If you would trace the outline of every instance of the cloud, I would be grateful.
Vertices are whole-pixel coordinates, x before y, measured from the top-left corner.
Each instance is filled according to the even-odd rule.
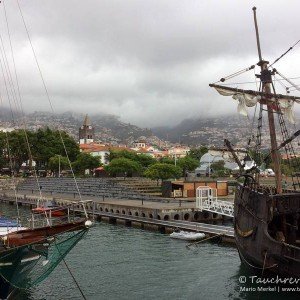
[[[19,0],[46,83],[56,111],[73,110],[91,114],[98,112],[120,115],[121,119],[144,127],[164,125],[173,125],[188,117],[212,116],[236,110],[234,102],[223,98],[209,88],[208,84],[224,76],[254,64],[258,61],[252,11],[252,6],[256,4],[260,32],[263,57],[272,61],[285,51],[300,38],[295,28],[299,28],[300,20],[297,15],[300,7],[299,1],[293,0],[288,2],[281,0],[275,2],[270,0],[259,1],[217,0],[188,1],[180,0],[125,1],[69,0],[59,1]],[[5,1],[24,106],[26,110],[50,109],[31,51],[15,1]],[[300,63],[298,46],[276,65],[286,76],[297,77]],[[232,82],[253,81],[253,72],[239,78],[234,78]],[[0,15],[1,33],[4,39],[7,35],[2,11]],[[9,54],[9,45],[6,38],[6,49]],[[251,89],[257,87],[253,82]]]

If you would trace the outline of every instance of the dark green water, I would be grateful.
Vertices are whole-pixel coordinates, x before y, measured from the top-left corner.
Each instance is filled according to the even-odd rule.
[[[244,287],[268,287],[270,284],[256,285],[249,282],[245,284],[238,283],[240,276],[246,276],[248,281],[250,274],[241,266],[236,248],[210,243],[204,243],[189,250],[185,246],[185,242],[170,239],[168,235],[131,228],[103,223],[99,223],[91,229],[85,239],[80,241],[76,247],[70,252],[66,259],[68,264],[79,283],[87,299],[239,299],[297,299],[298,293],[259,292],[240,291]],[[13,299],[83,299],[64,265],[60,264],[54,271],[43,283],[27,292],[20,293]],[[1,204],[0,211],[6,214],[15,214],[15,207]],[[23,215],[27,211],[21,210]]]

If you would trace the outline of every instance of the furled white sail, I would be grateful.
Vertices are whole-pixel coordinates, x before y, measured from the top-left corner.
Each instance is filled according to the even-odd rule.
[[[224,88],[214,86],[218,93],[224,96],[232,96],[233,99],[238,101],[237,112],[244,116],[248,116],[247,107],[253,107],[262,99],[258,92],[257,94],[254,93],[250,94],[246,92],[242,92],[239,90]],[[294,102],[300,103],[300,101],[295,99],[291,100],[290,98],[280,97],[278,101],[280,107],[280,111],[285,114],[290,123],[295,124],[295,117],[293,109]],[[276,99],[272,97],[269,101],[276,103]]]
[[[279,103],[282,113],[284,113],[285,114],[287,118],[290,123],[294,124],[296,123],[295,116],[293,108],[294,104],[294,101],[287,99],[279,99]]]

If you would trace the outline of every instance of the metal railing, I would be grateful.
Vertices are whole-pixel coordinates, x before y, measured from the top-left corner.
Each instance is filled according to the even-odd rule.
[[[228,201],[218,200],[217,193],[217,189],[211,188],[207,186],[201,186],[197,188],[196,193],[196,208],[200,210],[201,211],[203,210],[219,214],[230,217],[234,217],[234,207],[233,203]]]

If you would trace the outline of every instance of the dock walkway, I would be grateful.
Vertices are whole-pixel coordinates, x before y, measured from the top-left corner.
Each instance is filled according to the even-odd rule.
[[[229,226],[218,225],[193,222],[180,220],[174,221],[167,221],[154,219],[146,218],[131,216],[126,216],[113,213],[96,212],[95,215],[99,215],[101,216],[137,222],[154,225],[158,225],[173,228],[177,228],[190,231],[201,232],[211,235],[218,235],[230,238],[234,238],[234,232],[233,227]],[[90,213],[92,211],[87,211]]]
[[[197,219],[200,215],[195,209],[195,202],[184,202],[180,204],[172,202],[166,203],[167,202],[148,201],[142,202],[137,200],[115,199],[108,199],[104,201],[100,199],[92,199],[84,198],[89,201],[86,205],[86,209],[89,215],[93,215],[97,220],[106,220],[111,223],[120,223],[131,226],[137,225],[142,228],[154,229],[163,232],[172,231],[176,228],[183,230],[202,232],[210,236],[219,236],[226,242],[234,243],[234,235],[232,226],[226,226],[201,223],[208,220]],[[69,205],[72,210],[79,213],[83,213],[83,207],[78,203],[79,199],[68,198],[64,197],[55,199],[59,205]],[[17,201],[19,205],[26,205],[31,207],[35,207],[40,195],[26,195],[18,193],[17,196]],[[15,194],[12,191],[0,193],[0,201],[14,205],[16,200]],[[42,201],[53,200],[53,196],[44,196]]]

